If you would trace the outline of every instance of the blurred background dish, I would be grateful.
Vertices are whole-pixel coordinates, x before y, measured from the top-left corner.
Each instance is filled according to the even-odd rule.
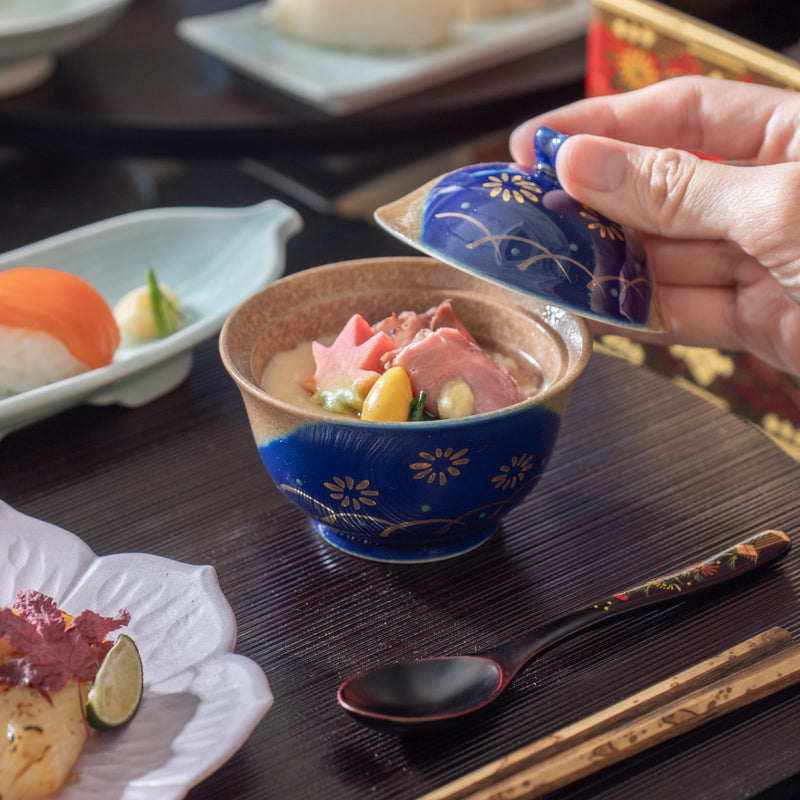
[[[5,0],[0,7],[0,97],[10,96],[30,89],[45,81],[52,74],[57,55],[78,47],[103,31],[122,15],[131,0]]]
[[[178,34],[193,45],[224,60],[229,65],[250,77],[278,88],[305,102],[335,115],[350,114],[525,55],[549,48],[584,35],[590,11],[588,0],[568,0],[553,7],[489,19],[476,20],[473,24],[457,26],[452,39],[435,47],[407,52],[360,52],[350,49],[319,46],[285,35],[263,16],[264,3],[256,3],[220,13],[182,19],[177,26]]]

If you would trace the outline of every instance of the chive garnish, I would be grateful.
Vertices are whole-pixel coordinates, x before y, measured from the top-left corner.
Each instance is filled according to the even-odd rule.
[[[426,400],[426,394],[424,391],[420,391],[418,395],[412,399],[409,405],[408,421],[422,421],[424,418],[424,411]]]
[[[150,299],[156,335],[159,339],[164,338],[167,334],[163,306],[164,298],[155,276],[153,267],[148,267],[146,274],[146,278]]]
[[[154,327],[157,338],[161,339],[177,331],[185,317],[177,302],[161,289],[153,268],[149,267],[146,273],[146,281],[153,318]]]

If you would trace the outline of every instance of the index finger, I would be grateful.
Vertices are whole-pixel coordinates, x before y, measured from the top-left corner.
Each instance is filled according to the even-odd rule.
[[[756,159],[761,164],[800,159],[800,143],[791,140],[800,118],[800,94],[769,86],[695,76],[666,80],[632,92],[585,99],[540,115],[522,124],[512,133],[510,144],[513,157],[521,163],[533,163],[533,133],[544,124],[566,134],[587,133],[658,148],[670,147],[715,155],[727,159]]]

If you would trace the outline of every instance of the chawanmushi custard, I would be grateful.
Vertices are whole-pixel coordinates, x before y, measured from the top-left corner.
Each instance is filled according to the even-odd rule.
[[[271,394],[301,407],[318,408],[366,420],[399,422],[457,418],[494,411],[524,401],[541,390],[545,380],[541,368],[527,357],[523,365],[505,355],[481,347],[458,317],[449,299],[422,313],[407,311],[393,314],[371,325],[360,314],[354,314],[338,334],[318,341],[302,342],[292,349],[278,352],[267,365],[262,377],[262,387]]]

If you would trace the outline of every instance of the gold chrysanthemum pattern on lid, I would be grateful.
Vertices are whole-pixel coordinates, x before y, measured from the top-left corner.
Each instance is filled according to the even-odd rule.
[[[587,221],[587,226],[589,230],[596,231],[603,239],[607,238],[613,240],[624,241],[624,233],[622,227],[617,223],[603,218],[596,212],[586,205],[582,205],[582,210],[579,215]]]
[[[498,198],[505,202],[513,200],[521,204],[527,200],[538,203],[543,193],[541,188],[521,175],[503,172],[497,175],[490,176],[482,186],[489,189],[490,198]]]

